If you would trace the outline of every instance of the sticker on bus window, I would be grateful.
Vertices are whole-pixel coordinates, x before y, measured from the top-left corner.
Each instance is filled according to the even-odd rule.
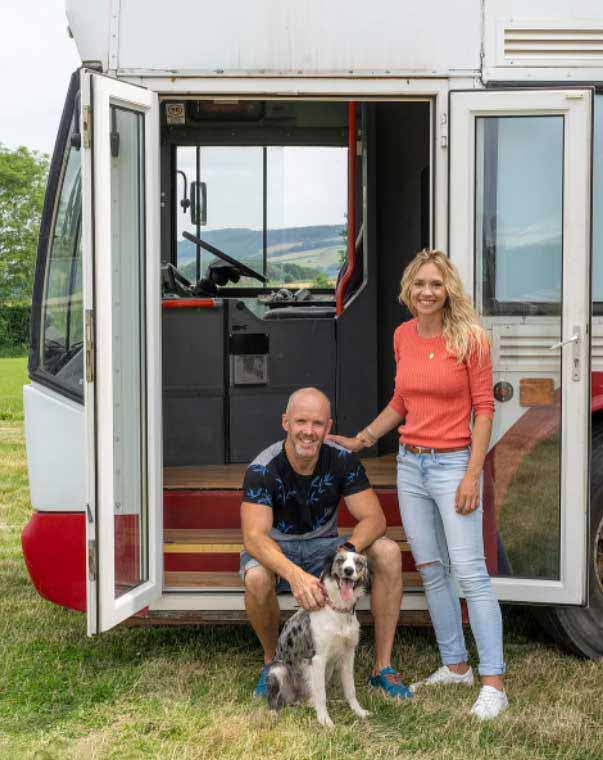
[[[166,103],[166,117],[168,125],[185,125],[185,103]]]

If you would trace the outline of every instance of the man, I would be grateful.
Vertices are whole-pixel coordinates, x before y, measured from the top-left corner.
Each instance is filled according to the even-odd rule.
[[[264,665],[255,692],[256,696],[266,696],[268,667],[275,656],[280,616],[276,592],[290,589],[297,602],[306,610],[317,610],[325,604],[323,589],[318,578],[327,556],[340,545],[366,554],[372,564],[373,578],[371,601],[375,634],[375,663],[370,683],[389,696],[403,700],[412,696],[391,665],[391,653],[402,597],[402,583],[399,548],[396,543],[385,537],[386,522],[378,499],[371,487],[362,464],[354,454],[325,440],[332,427],[330,403],[323,393],[312,387],[297,390],[290,398],[281,423],[287,434],[285,442],[277,442],[262,452],[247,469],[241,510],[244,550],[241,556],[241,574],[245,584],[245,599],[247,614],[264,650]],[[347,541],[337,535],[337,511],[342,495],[350,512],[358,521]]]

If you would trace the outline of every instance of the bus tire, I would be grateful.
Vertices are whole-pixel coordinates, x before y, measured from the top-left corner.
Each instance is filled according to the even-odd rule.
[[[592,452],[590,518],[590,538],[588,547],[588,570],[589,578],[588,599],[589,603],[587,607],[544,608],[540,610],[539,619],[551,636],[569,651],[594,660],[603,660],[603,417],[593,418],[592,433]]]

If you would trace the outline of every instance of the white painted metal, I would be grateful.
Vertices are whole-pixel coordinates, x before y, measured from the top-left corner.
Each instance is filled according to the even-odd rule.
[[[583,336],[588,334],[590,315],[589,272],[590,246],[590,185],[592,92],[590,90],[451,92],[450,155],[450,254],[467,285],[474,283],[475,119],[480,116],[537,115],[564,115],[563,306],[563,339],[570,338],[574,325],[581,326]],[[580,344],[582,375],[580,382],[573,382],[571,376],[572,346],[562,352],[562,380],[563,389],[561,458],[562,466],[561,491],[561,582],[501,578],[493,580],[500,599],[512,601],[570,604],[584,603],[586,587],[586,536],[588,521],[588,461],[590,402],[590,343],[586,340]],[[489,317],[488,326],[493,330],[496,320]]]
[[[82,61],[99,61],[105,71],[108,69],[111,10],[113,0],[65,0],[65,8],[69,26]]]
[[[92,308],[92,295],[97,306],[95,313],[95,334],[96,374],[93,385],[87,382],[86,411],[88,422],[90,455],[89,484],[96,482],[96,488],[89,487],[89,495],[94,511],[96,522],[89,525],[89,539],[98,539],[98,621],[90,632],[107,630],[147,605],[161,594],[162,571],[161,339],[159,285],[159,219],[160,213],[158,100],[155,93],[102,76],[88,73],[83,75],[82,94],[92,92],[93,117],[92,163],[88,154],[83,164],[84,208],[85,219],[94,218],[94,239],[84,237],[85,309]],[[143,113],[145,125],[145,227],[147,264],[146,268],[147,334],[147,419],[149,568],[148,581],[115,599],[114,519],[114,464],[112,330],[112,261],[110,111],[112,104]],[[94,276],[91,271],[92,245],[94,249]],[[138,354],[140,348],[132,344],[131,351]]]
[[[84,351],[84,421],[86,466],[84,471],[86,503],[86,584],[87,632],[89,636],[98,633],[98,595],[97,562],[96,455],[96,408],[94,372],[95,368],[94,353],[94,326],[92,322],[92,351]],[[82,133],[81,163],[82,179],[82,287],[84,308],[92,316],[95,304],[94,291],[94,259],[93,220],[94,212],[93,165],[91,145],[92,125],[91,120],[92,84],[90,75],[82,71],[80,78],[80,122]]]
[[[104,70],[123,76],[134,75],[183,78],[205,74],[218,77],[244,76],[399,76],[422,77],[482,74],[483,81],[602,81],[602,65],[584,33],[603,28],[603,14],[599,0],[464,0],[453,4],[435,0],[410,5],[392,0],[376,0],[369,8],[360,0],[333,0],[327,4],[309,0],[254,0],[227,0],[220,4],[183,0],[178,5],[144,0],[66,0],[66,13],[82,60],[100,60]],[[510,42],[514,30],[535,30],[545,41],[532,43]],[[553,44],[548,46],[548,57],[538,54],[540,46],[546,51],[547,32],[565,40],[560,51]]]
[[[483,82],[510,81],[532,81],[591,82],[600,81],[603,77],[603,59],[597,53],[597,30],[603,30],[603,8],[599,0],[484,0],[484,47]]]
[[[476,0],[458,0],[454,4],[431,0],[410,5],[396,0],[376,0],[369,6],[362,0],[331,0],[327,4],[310,0],[225,0],[218,4],[200,0],[180,0],[178,4],[144,0],[67,0],[67,16],[83,60],[98,59],[114,70],[116,57],[119,74],[139,72],[169,77],[205,74],[221,76],[238,74],[311,76],[322,73],[342,76],[379,75],[437,76],[478,71],[480,63],[480,2]],[[118,48],[115,56],[110,47],[116,43]],[[113,20],[118,5],[118,19]]]
[[[25,431],[31,504],[34,509],[40,511],[82,512],[85,507],[85,484],[84,480],[85,466],[85,437],[83,409],[81,405],[50,389],[37,383],[24,386]]]
[[[219,592],[205,591],[183,592],[173,592],[165,593],[157,600],[148,606],[151,611],[166,611],[209,610],[218,611],[245,610],[244,593],[239,589],[233,589],[228,591],[223,590]],[[408,592],[404,594],[401,610],[405,611],[414,610],[426,610],[427,606],[423,592]],[[278,596],[279,607],[284,610],[297,609],[299,606],[292,595],[287,594]],[[363,597],[357,605],[357,610],[370,610],[370,597]]]

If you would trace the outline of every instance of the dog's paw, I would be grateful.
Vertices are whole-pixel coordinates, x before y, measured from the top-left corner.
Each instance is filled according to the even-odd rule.
[[[370,714],[371,713],[367,710],[363,709],[363,708],[359,706],[357,707],[352,707],[353,711],[358,717],[362,719],[366,719]]]
[[[321,715],[317,715],[318,722],[325,728],[334,729],[335,725],[328,714],[324,713],[326,714]]]

